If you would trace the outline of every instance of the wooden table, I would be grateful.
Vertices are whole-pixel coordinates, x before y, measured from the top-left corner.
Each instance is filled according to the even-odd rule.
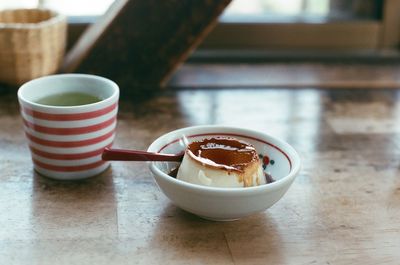
[[[160,192],[145,163],[135,162],[115,162],[109,170],[100,176],[77,182],[60,182],[41,177],[33,171],[19,116],[15,90],[0,88],[0,264],[400,264],[400,93],[395,90],[385,90],[249,89],[207,89],[163,91],[122,92],[116,142],[117,147],[144,149],[158,136],[174,129],[192,125],[209,124],[221,124],[239,126],[263,131],[282,138],[294,146],[302,156],[303,166],[301,172],[283,199],[266,211],[235,222],[213,222],[204,220],[178,209]]]

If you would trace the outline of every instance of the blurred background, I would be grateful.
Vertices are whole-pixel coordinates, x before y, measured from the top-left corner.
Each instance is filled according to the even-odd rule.
[[[233,0],[219,19],[219,23],[198,48],[191,58],[211,58],[252,59],[300,56],[326,57],[342,55],[347,56],[383,56],[387,57],[397,56],[400,27],[398,12],[400,4],[395,0],[246,0]],[[69,45],[76,40],[86,24],[92,23],[107,10],[114,0],[72,0],[68,1],[48,0],[2,0],[0,4],[0,8],[33,7],[46,7],[68,15],[70,24],[69,35]]]
[[[190,49],[189,56],[183,56],[186,63],[183,67],[175,66],[163,73],[162,80],[169,80],[169,86],[258,86],[308,87],[312,86],[333,87],[398,87],[397,64],[400,60],[399,46],[400,42],[400,1],[395,0],[233,0],[219,17],[215,27],[196,43],[195,49]],[[68,1],[50,0],[1,0],[0,9],[41,7],[52,9],[68,16],[68,29],[67,52],[73,47],[88,27],[98,21],[115,1],[111,0],[72,0]],[[103,72],[93,70],[93,73],[103,74],[112,71],[116,67],[111,67]],[[155,64],[151,62],[149,68],[143,68],[144,73]],[[295,76],[294,82],[287,78],[288,75]],[[285,63],[283,68],[275,63]],[[119,76],[109,76],[119,81]],[[278,74],[266,76],[266,72]],[[91,60],[90,65],[98,65]],[[178,64],[174,61],[165,64]],[[134,49],[130,42],[128,48]],[[149,39],[155,42],[161,42],[155,39]],[[169,50],[164,47],[159,50]],[[387,67],[387,62],[393,65]],[[155,79],[150,75],[149,80]],[[193,13],[195,19],[198,14]],[[141,76],[140,72],[135,76]],[[362,77],[358,78],[358,72]]]

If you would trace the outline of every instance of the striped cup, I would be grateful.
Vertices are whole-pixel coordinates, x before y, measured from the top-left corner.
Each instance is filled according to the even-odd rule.
[[[39,78],[28,82],[21,86],[18,92],[18,98],[25,131],[29,145],[35,170],[42,175],[56,179],[69,180],[87,178],[101,173],[109,166],[109,162],[102,161],[101,156],[104,148],[112,145],[115,135],[117,113],[118,109],[119,89],[116,83],[105,78],[92,75],[78,74],[61,74]],[[72,106],[57,106],[34,103],[42,98],[52,95],[69,92],[79,92],[88,94],[98,97],[103,100],[91,104]]]

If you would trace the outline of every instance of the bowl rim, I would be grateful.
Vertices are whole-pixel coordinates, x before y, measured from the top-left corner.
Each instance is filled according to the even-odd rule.
[[[191,136],[197,132],[212,130],[203,134],[214,133],[211,131],[220,132],[221,134],[228,133],[235,133],[252,138],[255,138],[272,141],[274,146],[284,151],[292,166],[290,173],[275,182],[263,185],[243,188],[244,187],[232,187],[228,188],[222,187],[211,187],[194,184],[179,180],[168,175],[162,171],[156,166],[156,162],[149,162],[149,168],[155,177],[159,177],[182,188],[190,189],[195,192],[206,193],[210,192],[223,195],[242,195],[244,196],[256,193],[263,193],[267,191],[271,191],[278,190],[286,186],[289,186],[301,169],[301,161],[300,157],[294,148],[284,141],[280,139],[260,131],[244,128],[231,126],[209,125],[202,125],[198,126],[191,126],[175,130],[160,136],[152,142],[148,148],[148,152],[157,152],[166,145],[166,139],[176,138],[174,140],[178,139],[177,135],[190,132]],[[168,143],[172,142],[172,140],[167,142]]]

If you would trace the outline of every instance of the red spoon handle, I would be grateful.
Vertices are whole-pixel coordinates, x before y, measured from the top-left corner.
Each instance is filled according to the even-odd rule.
[[[179,162],[183,159],[183,154],[177,154],[179,155],[171,154],[167,154],[155,153],[143,151],[135,150],[115,149],[105,148],[102,154],[102,159],[108,161],[175,161]]]

